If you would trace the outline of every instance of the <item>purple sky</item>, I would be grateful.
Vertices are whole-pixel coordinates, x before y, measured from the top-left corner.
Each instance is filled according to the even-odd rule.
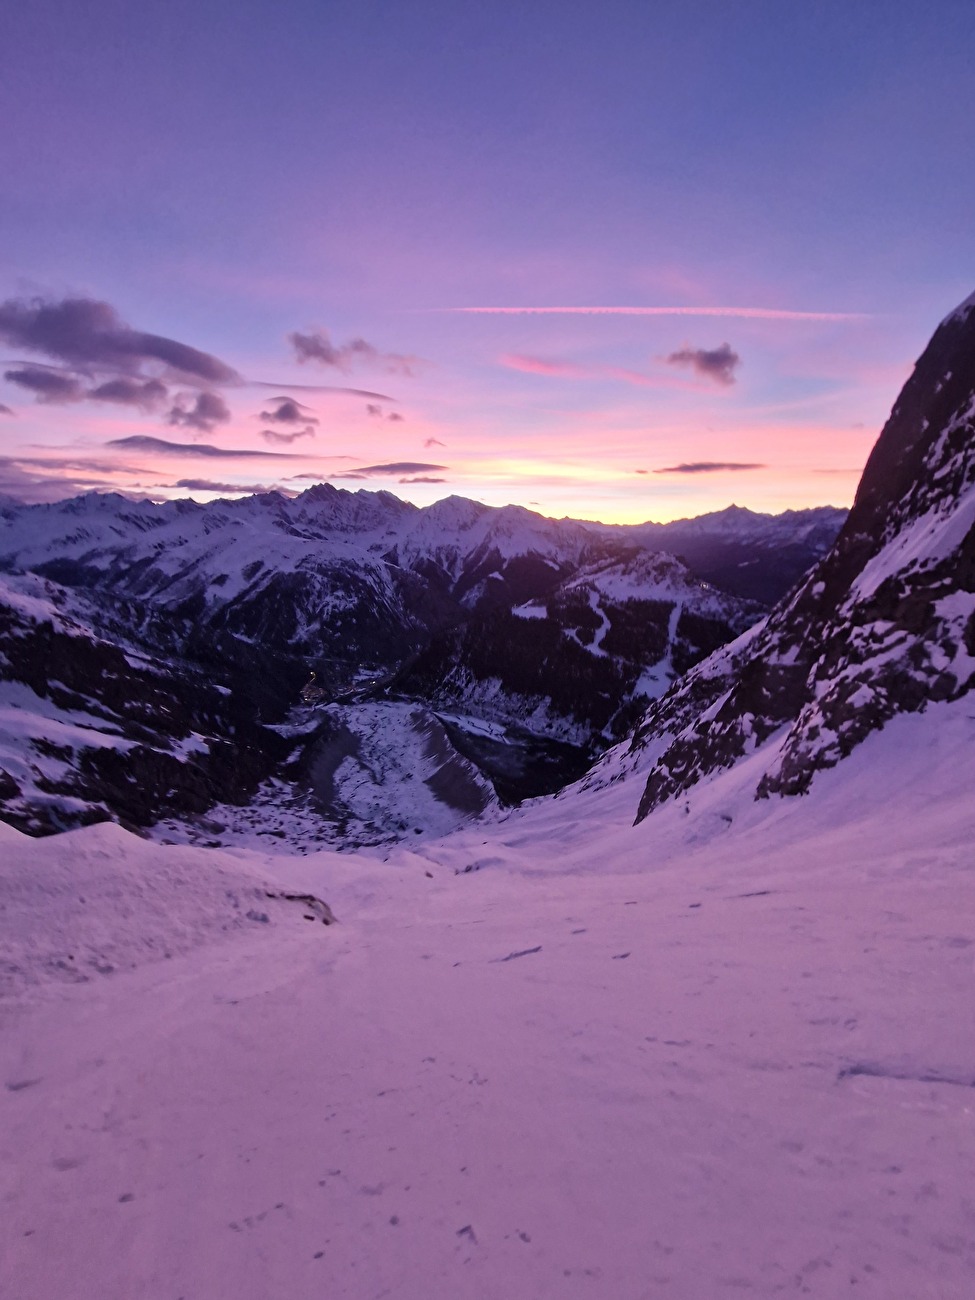
[[[96,487],[162,497],[330,482],[388,488],[422,504],[450,493],[609,520],[665,519],[738,503],[760,510],[849,501],[865,457],[907,372],[940,318],[975,288],[971,215],[975,208],[975,14],[970,3],[654,3],[479,3],[171,0],[165,5],[34,0],[5,13],[0,146],[0,492],[40,501]]]

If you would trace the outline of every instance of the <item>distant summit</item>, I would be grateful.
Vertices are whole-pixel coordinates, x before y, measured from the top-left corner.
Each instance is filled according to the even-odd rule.
[[[725,509],[689,519],[682,519],[663,524],[651,523],[623,526],[618,530],[639,545],[664,550],[681,557],[700,577],[732,595],[772,605],[793,589],[814,562],[826,553],[846,519],[847,511],[830,506],[784,512],[777,515],[764,514],[733,504]]]

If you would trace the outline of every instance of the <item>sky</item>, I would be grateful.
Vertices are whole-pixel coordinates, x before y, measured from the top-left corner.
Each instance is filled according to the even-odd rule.
[[[421,505],[452,494],[612,523],[681,518],[736,503],[762,512],[851,502],[864,461],[913,363],[941,318],[975,289],[971,212],[975,211],[975,10],[965,2],[725,0],[475,3],[464,0],[171,0],[159,6],[124,0],[34,0],[5,11],[0,119],[0,494],[43,502],[94,489],[160,499],[303,490],[316,482],[394,492]]]

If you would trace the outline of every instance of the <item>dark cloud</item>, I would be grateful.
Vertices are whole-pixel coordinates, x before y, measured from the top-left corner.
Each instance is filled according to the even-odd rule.
[[[14,416],[15,412],[10,408],[4,404],[0,402],[0,413],[5,415]]]
[[[666,362],[671,365],[690,367],[699,374],[722,385],[732,385],[735,381],[735,371],[741,363],[741,358],[727,342],[714,349],[693,348],[686,346],[666,357]]]
[[[397,412],[392,412],[385,414],[381,406],[375,403],[371,403],[366,405],[366,412],[370,417],[380,419],[385,419],[391,422],[402,422],[405,418]]]
[[[58,369],[41,366],[28,365],[18,369],[4,371],[5,379],[33,393],[37,401],[50,404],[55,404],[82,401],[86,395],[86,390],[78,377]]]
[[[341,480],[344,481],[349,480],[364,481],[369,477],[366,474],[349,472],[330,476],[331,478],[337,481]]]
[[[317,417],[301,404],[291,397],[281,396],[270,399],[273,409],[269,411],[262,411],[259,418],[265,421],[290,424],[314,425],[319,423]]]
[[[401,478],[399,484],[442,484],[448,481],[444,478],[428,476],[419,476],[415,477]]]
[[[290,489],[285,489],[275,484],[270,485],[258,484],[231,484],[202,479],[182,479],[169,486],[175,489],[183,489],[189,491],[200,491],[213,492],[225,495],[242,495],[261,494],[273,491],[277,491],[290,496],[298,495]]]
[[[765,464],[749,463],[721,462],[691,462],[654,470],[654,474],[691,474],[733,471],[752,471],[767,468]]]
[[[118,466],[114,460],[103,460],[91,459],[83,454],[72,455],[59,448],[56,456],[18,456],[9,459],[19,465],[42,471],[54,470],[80,472],[84,474],[94,473],[105,476],[111,475],[117,472]],[[127,466],[128,473],[151,474],[153,471]]]
[[[428,447],[438,446],[443,447],[447,444],[434,437],[428,437],[424,443],[424,447]]]
[[[637,469],[633,472],[638,475],[646,475],[650,472],[646,469]]]
[[[118,378],[102,382],[86,394],[89,399],[133,406],[143,410],[152,410],[168,398],[168,388],[158,379],[141,380],[134,378]]]
[[[287,337],[294,350],[296,358],[302,364],[311,361],[347,372],[360,363],[378,365],[390,373],[413,376],[418,358],[399,354],[382,352],[362,338],[356,338],[340,345],[333,344],[327,332],[321,328],[308,333],[292,332]]]
[[[268,452],[256,450],[219,448],[208,444],[196,443],[187,444],[170,442],[164,439],[146,435],[133,435],[123,438],[110,440],[104,445],[137,451],[154,452],[169,455],[197,456],[211,458],[262,458],[291,459],[295,458],[292,454],[281,452]]]
[[[437,464],[431,464],[416,462],[393,462],[393,463],[373,465],[364,467],[358,467],[357,473],[364,475],[406,475],[421,474],[427,472],[446,471],[449,467]]]
[[[104,381],[92,388],[86,387],[84,376],[63,367],[26,362],[20,369],[6,371],[4,376],[7,380],[31,391],[39,402],[54,404],[92,400],[134,406],[144,410],[150,410],[165,401],[168,395],[167,387],[157,379],[146,380],[136,377],[122,377]]]
[[[194,396],[187,394],[180,394],[167,417],[167,424],[197,429],[206,432],[212,431],[217,424],[228,422],[232,414],[223,399],[217,394],[204,390]]]
[[[278,445],[289,445],[302,438],[309,437],[314,437],[315,430],[309,425],[302,429],[286,433],[273,430],[262,430],[261,435],[267,443]]]
[[[215,384],[237,382],[240,378],[233,369],[214,356],[172,339],[133,329],[124,323],[110,303],[88,298],[68,298],[58,301],[10,299],[0,303],[0,339],[10,344],[92,371],[107,369],[134,374],[145,362],[156,362],[184,376]]]

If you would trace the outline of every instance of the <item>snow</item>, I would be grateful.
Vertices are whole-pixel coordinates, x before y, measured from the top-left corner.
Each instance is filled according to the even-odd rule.
[[[975,1261],[973,1112],[975,911],[971,886],[971,701],[897,717],[836,768],[818,773],[805,799],[753,801],[754,772],[778,740],[632,827],[640,781],[571,789],[501,820],[416,845],[300,857],[150,844],[107,824],[36,842],[0,825],[0,939],[8,985],[0,1029],[0,1190],[5,1208],[5,1293],[26,1300],[198,1296],[213,1300],[521,1297],[703,1300],[737,1293],[968,1300]],[[340,923],[326,928],[267,891],[307,891],[329,902]]]
[[[536,604],[528,603],[512,607],[511,613],[516,616],[525,619],[544,619],[548,617],[548,611],[546,606]]]
[[[134,743],[117,734],[115,727],[103,718],[55,706],[51,700],[39,696],[25,684],[0,679],[0,768],[15,781],[22,791],[29,791],[34,802],[42,801],[55,808],[82,810],[86,806],[83,800],[42,794],[46,782],[61,782],[72,774],[75,752],[87,749],[115,749],[123,752],[132,748]]]
[[[486,720],[439,710],[435,716],[442,720],[452,724],[460,730],[475,736],[490,738],[500,743],[508,743],[507,734],[505,727],[495,722],[490,722]]]
[[[968,297],[943,319],[939,328],[951,322],[956,321],[963,322],[975,307],[975,292]],[[951,374],[949,371],[945,376],[946,380],[951,379]]]
[[[866,564],[851,586],[851,600],[864,600],[869,598],[886,578],[922,563],[932,565],[952,553],[960,544],[975,522],[975,489],[971,489],[949,509],[940,504],[908,524]]]
[[[677,639],[677,629],[684,606],[684,601],[677,598],[669,616],[667,638],[667,649],[664,657],[655,664],[644,669],[634,688],[634,696],[644,695],[648,700],[659,698],[669,689],[677,675],[673,665],[673,649]]]
[[[57,613],[50,601],[41,594],[23,590],[25,580],[21,579],[21,590],[9,578],[0,582],[0,599],[25,618],[37,621],[50,621],[57,618]],[[29,585],[41,590],[41,580],[34,578]]]
[[[327,725],[328,733],[307,757],[302,781],[295,786],[274,778],[264,782],[248,805],[215,804],[203,818],[163,819],[146,833],[164,843],[227,845],[276,851],[288,854],[330,844],[348,847],[387,842],[406,836],[441,836],[466,824],[498,803],[490,782],[451,746],[437,715],[417,705],[397,700],[361,701],[352,709],[340,705],[294,710],[297,721],[272,727],[278,734],[299,738]],[[205,745],[205,738],[194,734],[174,749],[182,758]],[[484,736],[504,731],[491,724],[473,722],[466,728]]]
[[[306,577],[318,620],[350,604],[341,579],[356,573],[385,595],[392,595],[392,570],[436,564],[451,581],[489,561],[493,578],[501,578],[506,561],[529,554],[556,572],[583,565],[606,538],[648,548],[633,563],[602,574],[598,585],[608,598],[622,600],[660,593],[660,598],[687,593],[687,570],[658,551],[663,540],[630,527],[550,519],[518,506],[495,508],[452,496],[420,510],[386,492],[349,492],[319,485],[290,500],[274,493],[201,505],[188,501],[134,503],[112,494],[91,494],[61,503],[18,508],[0,515],[0,569],[28,569],[52,560],[77,562],[112,585],[125,587],[124,573],[134,573],[133,594],[176,607],[206,588],[212,604],[234,606],[251,598],[278,574],[300,572]],[[777,517],[740,514],[761,532],[794,539],[814,525],[792,511]],[[704,530],[723,513],[700,521]],[[464,597],[469,605],[477,593]]]

